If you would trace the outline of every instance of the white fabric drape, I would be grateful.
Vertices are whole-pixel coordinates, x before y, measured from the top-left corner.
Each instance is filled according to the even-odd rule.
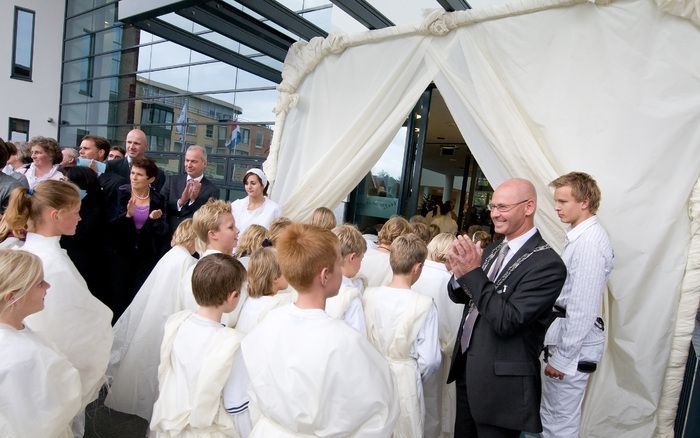
[[[698,1],[632,0],[609,1],[533,0],[456,13],[432,12],[420,26],[391,28],[351,36],[339,35],[295,45],[288,56],[281,86],[275,135],[265,170],[274,182],[272,196],[292,219],[305,219],[316,206],[336,206],[375,164],[426,86],[433,81],[440,90],[462,134],[487,177],[495,185],[514,175],[532,179],[539,192],[538,228],[555,248],[562,247],[562,226],[556,218],[547,184],[556,176],[572,170],[583,170],[595,176],[604,194],[599,216],[611,236],[616,257],[606,302],[608,342],[603,362],[592,379],[584,406],[582,436],[644,437],[672,435],[673,419],[697,301],[699,251],[688,252],[692,233],[687,201],[700,173],[700,40]]]

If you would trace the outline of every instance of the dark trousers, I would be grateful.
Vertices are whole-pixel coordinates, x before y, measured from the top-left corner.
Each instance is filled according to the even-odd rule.
[[[456,416],[454,438],[518,438],[521,432],[519,431],[486,424],[476,423],[472,417],[467,396],[466,385],[464,379],[458,379],[456,382]]]

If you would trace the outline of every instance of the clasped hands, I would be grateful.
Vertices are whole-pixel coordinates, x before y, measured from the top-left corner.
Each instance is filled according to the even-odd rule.
[[[481,261],[483,250],[479,244],[475,244],[466,235],[458,235],[454,241],[448,255],[448,259],[452,268],[452,272],[456,278],[460,278],[467,273],[481,266]]]
[[[187,182],[179,200],[180,207],[183,207],[186,203],[190,202],[194,202],[197,198],[201,189],[201,182],[190,178]]]

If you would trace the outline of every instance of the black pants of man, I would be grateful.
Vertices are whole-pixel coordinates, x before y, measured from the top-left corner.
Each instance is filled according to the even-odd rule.
[[[472,417],[468,401],[465,381],[459,378],[456,382],[456,416],[454,438],[518,438],[521,432],[519,431],[486,424],[476,423]]]

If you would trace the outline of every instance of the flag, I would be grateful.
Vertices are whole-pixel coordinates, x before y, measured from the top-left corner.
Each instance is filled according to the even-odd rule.
[[[176,126],[175,128],[177,133],[180,134],[180,140],[184,146],[185,143],[186,131],[187,112],[188,108],[188,102],[186,99],[176,122]]]
[[[237,122],[237,116],[232,120],[231,127],[231,134],[229,140],[224,144],[230,149],[234,149],[241,141],[241,132]]]

